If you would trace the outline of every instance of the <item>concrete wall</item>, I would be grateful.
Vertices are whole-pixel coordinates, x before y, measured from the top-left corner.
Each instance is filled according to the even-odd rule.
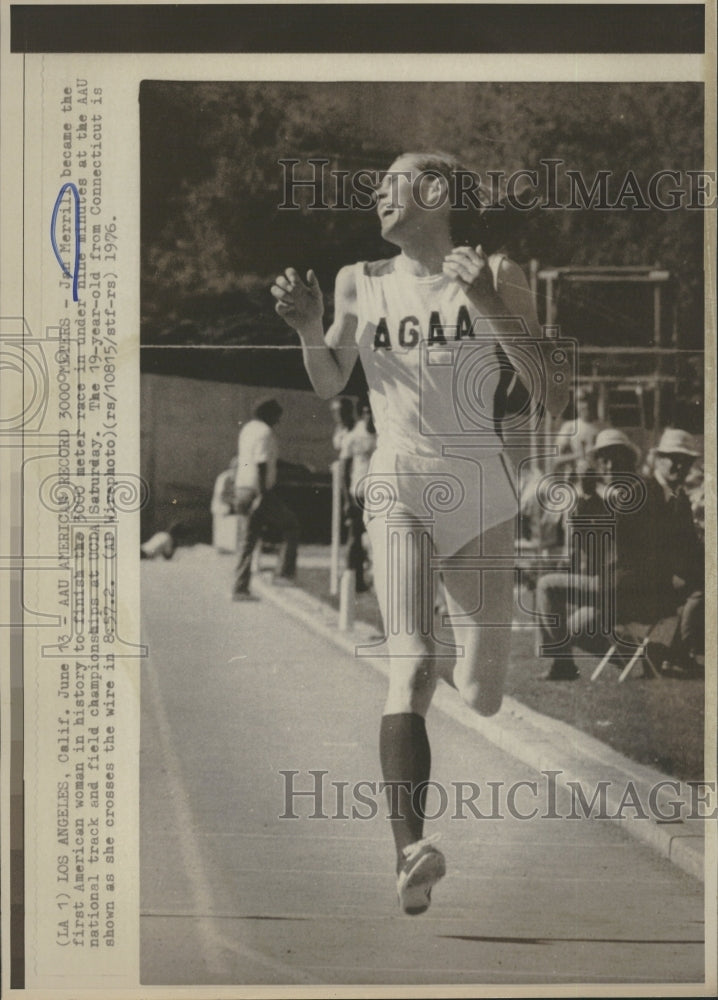
[[[215,479],[236,453],[239,423],[248,421],[257,402],[268,395],[276,397],[285,411],[276,431],[280,446],[280,457],[286,461],[305,465],[314,471],[327,472],[335,456],[331,443],[332,421],[328,404],[309,392],[249,386],[143,373],[141,377],[141,472],[150,485],[150,501],[144,513],[142,538],[178,519],[201,526],[201,533],[209,542],[211,522],[209,508]]]
[[[301,464],[316,472],[327,472],[335,456],[331,443],[332,423],[328,402],[320,400],[313,392],[249,386],[173,376],[142,373],[141,378],[141,472],[150,485],[150,501],[143,514],[142,539],[176,520],[191,521],[197,537],[209,542],[211,537],[210,502],[215,479],[236,452],[239,423],[250,419],[253,408],[260,398],[271,395],[278,399],[285,411],[276,430],[280,445],[280,457],[286,461]],[[305,537],[317,540],[328,532],[330,500],[324,491],[301,490],[287,496],[303,524]],[[644,453],[656,443],[659,432],[628,426],[627,433]]]

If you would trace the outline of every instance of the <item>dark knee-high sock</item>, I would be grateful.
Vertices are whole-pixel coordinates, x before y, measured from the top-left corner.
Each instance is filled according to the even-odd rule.
[[[380,731],[380,759],[385,782],[404,783],[387,789],[392,827],[397,853],[400,858],[404,847],[422,838],[426,788],[414,795],[414,790],[429,779],[431,762],[430,748],[423,717],[415,713],[397,713],[382,716]]]

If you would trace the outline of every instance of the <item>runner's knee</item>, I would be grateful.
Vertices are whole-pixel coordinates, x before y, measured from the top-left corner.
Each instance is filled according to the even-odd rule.
[[[390,693],[393,698],[400,697],[408,704],[414,704],[416,699],[431,698],[436,687],[437,681],[434,659],[427,649],[422,652],[414,651],[403,655],[398,651],[390,658]]]
[[[457,658],[454,673],[454,682],[464,703],[474,711],[483,716],[495,715],[501,707],[505,677],[509,661],[511,642],[510,628],[499,629],[495,627],[489,630],[480,629],[467,631],[464,640],[463,654]]]
[[[463,683],[457,681],[457,687],[460,695],[465,704],[479,715],[486,717],[494,715],[501,709],[503,695],[502,688],[490,687],[473,678]]]

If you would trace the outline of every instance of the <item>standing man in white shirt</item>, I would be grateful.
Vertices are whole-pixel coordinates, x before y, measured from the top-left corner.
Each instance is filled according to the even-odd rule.
[[[266,526],[281,534],[282,540],[274,583],[291,583],[295,575],[299,528],[297,518],[278,496],[275,489],[277,474],[278,445],[274,429],[283,412],[279,403],[272,398],[262,400],[254,409],[253,418],[240,429],[238,444],[238,459],[236,479],[236,501],[238,516],[237,543],[238,560],[235,573],[233,599],[237,601],[251,599],[249,588],[252,556],[262,530]]]

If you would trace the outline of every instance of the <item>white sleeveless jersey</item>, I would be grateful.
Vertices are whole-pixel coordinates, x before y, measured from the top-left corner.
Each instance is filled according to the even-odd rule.
[[[381,452],[421,456],[441,456],[445,445],[463,441],[489,455],[501,452],[503,447],[494,418],[494,401],[500,375],[495,355],[496,339],[488,324],[455,281],[442,274],[420,278],[402,269],[399,257],[388,260],[355,264],[357,296],[357,344],[369,387],[370,399]],[[501,258],[491,260],[494,281]]]

